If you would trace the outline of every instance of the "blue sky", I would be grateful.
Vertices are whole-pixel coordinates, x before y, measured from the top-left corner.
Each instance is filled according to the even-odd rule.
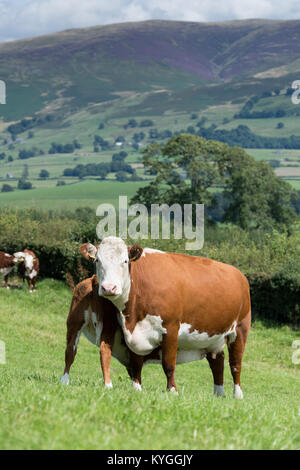
[[[89,0],[0,0],[0,41],[6,41],[50,33],[66,29],[131,21],[140,21],[152,19],[160,19],[194,21],[222,21],[235,19],[258,18],[281,19],[300,19],[300,0],[238,0],[173,0]]]

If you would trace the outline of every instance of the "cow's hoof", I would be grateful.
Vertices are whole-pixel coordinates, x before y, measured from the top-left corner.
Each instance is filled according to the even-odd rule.
[[[175,387],[170,387],[172,388],[168,389],[168,393],[169,392],[175,395],[178,395],[178,392]]]
[[[112,383],[110,381],[109,383],[105,383],[105,388],[110,389],[114,388],[113,387]]]
[[[133,389],[138,391],[142,391],[142,387],[141,384],[138,383],[133,381],[132,383],[132,387]]]
[[[243,399],[243,393],[240,387],[240,386],[235,384],[234,387],[234,398],[239,399]]]
[[[222,385],[215,385],[214,383],[214,396],[221,397],[225,397],[224,386]]]
[[[60,381],[61,384],[65,385],[69,385],[69,376],[67,373],[63,375]]]

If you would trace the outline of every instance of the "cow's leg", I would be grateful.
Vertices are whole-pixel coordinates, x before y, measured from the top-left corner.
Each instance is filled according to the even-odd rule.
[[[132,387],[136,390],[140,391],[142,390],[141,381],[141,375],[144,359],[144,357],[136,354],[130,350],[129,354],[130,358],[130,364],[127,370],[132,380]]]
[[[223,351],[214,356],[213,357],[212,353],[208,353],[206,356],[210,366],[213,375],[214,383],[214,395],[218,396],[222,396],[225,397],[223,382],[224,364],[224,353]]]
[[[32,280],[28,277],[27,279],[29,291],[31,294],[33,291],[32,284]]]
[[[9,274],[8,274],[4,276],[4,285],[6,289],[9,289],[8,280]]]
[[[32,290],[35,291],[36,289],[36,277],[32,279]]]
[[[67,346],[65,352],[65,366],[64,373],[60,381],[63,384],[69,385],[69,373],[71,365],[74,361],[77,350],[77,345],[80,337],[81,329],[84,323],[83,318],[82,321],[69,322],[67,326]]]
[[[243,399],[243,393],[240,384],[240,378],[242,362],[242,359],[247,338],[250,327],[251,317],[250,312],[247,317],[236,327],[237,336],[234,342],[233,342],[228,345],[229,357],[229,362],[234,384],[234,398]]]
[[[167,378],[167,391],[173,392],[177,394],[177,387],[175,381],[175,371],[177,351],[178,341],[178,334],[179,326],[173,325],[167,328],[167,333],[163,335],[162,346],[162,366]]]

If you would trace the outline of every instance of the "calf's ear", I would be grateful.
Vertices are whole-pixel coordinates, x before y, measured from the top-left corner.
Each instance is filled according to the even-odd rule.
[[[89,243],[84,243],[86,244],[81,245],[79,249],[80,252],[83,257],[90,261],[91,260],[95,259],[97,251],[97,248],[93,245]]]
[[[129,260],[130,262],[138,260],[141,256],[143,252],[143,248],[136,244],[135,244],[128,248],[129,253]]]

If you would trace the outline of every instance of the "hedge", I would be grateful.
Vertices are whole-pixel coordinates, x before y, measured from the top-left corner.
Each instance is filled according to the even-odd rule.
[[[287,323],[296,327],[300,325],[300,278],[291,272],[286,271],[279,271],[273,275],[262,273],[244,273],[250,282],[252,311],[253,320],[258,318],[275,322],[279,324]],[[79,249],[80,242],[68,242],[63,244],[59,243],[54,246],[37,244],[32,243],[25,247],[32,250],[40,260],[40,277],[53,278],[66,281],[71,288],[81,280],[93,274],[95,267],[80,256]],[[12,253],[21,249],[12,242],[4,248],[0,244],[0,249]]]

